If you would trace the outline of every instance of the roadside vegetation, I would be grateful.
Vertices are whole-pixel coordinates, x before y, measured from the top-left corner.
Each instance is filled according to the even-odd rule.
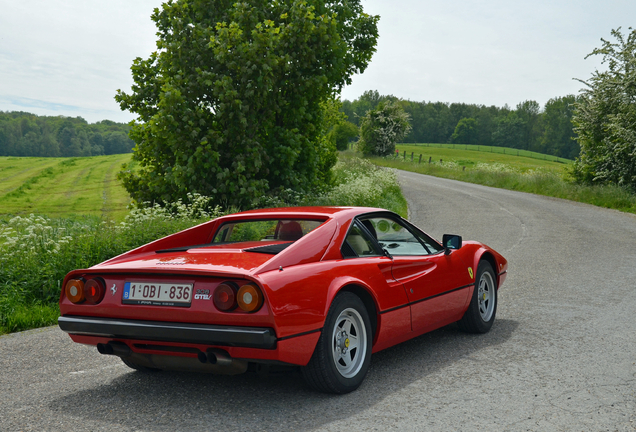
[[[209,220],[222,214],[236,210],[212,206],[210,198],[190,193],[185,200],[162,206],[145,203],[145,207],[133,208],[119,222],[96,215],[78,215],[71,206],[61,206],[55,217],[35,215],[0,216],[0,334],[55,324],[59,314],[58,301],[64,276],[72,269],[86,268],[151,241]],[[373,165],[366,160],[344,155],[333,169],[334,185],[314,195],[306,195],[287,190],[276,197],[269,196],[253,204],[259,207],[294,205],[354,205],[388,208],[406,217],[407,205],[393,172]],[[53,161],[53,171],[59,165],[59,161]],[[117,183],[116,187],[123,191],[123,187]]]
[[[636,214],[636,196],[625,188],[614,185],[589,185],[572,182],[572,165],[527,157],[465,150],[419,146],[397,145],[400,155],[407,154],[406,161],[402,156],[376,157],[369,160],[375,164],[424,174],[494,187],[565,199]],[[423,154],[421,163],[419,163],[419,154]],[[413,151],[413,163],[410,156]]]

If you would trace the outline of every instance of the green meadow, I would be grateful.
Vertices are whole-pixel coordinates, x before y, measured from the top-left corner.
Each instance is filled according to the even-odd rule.
[[[565,159],[533,152],[508,148],[457,144],[399,144],[395,146],[400,153],[399,159],[404,161],[404,152],[406,152],[406,161],[410,162],[413,153],[413,161],[419,164],[419,155],[422,155],[421,164],[428,164],[430,157],[432,163],[439,165],[441,159],[445,164],[453,163],[467,169],[485,165],[501,164],[520,172],[526,172],[531,170],[542,169],[557,172],[564,172],[571,162]]]
[[[70,158],[0,157],[0,218],[12,215],[42,214],[51,217],[58,217],[70,215],[87,215],[96,216],[108,220],[122,220],[127,213],[127,206],[130,202],[129,196],[116,177],[123,163],[129,162],[132,154]]]

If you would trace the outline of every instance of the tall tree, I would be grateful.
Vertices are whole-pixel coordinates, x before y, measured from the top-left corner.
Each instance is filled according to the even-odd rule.
[[[541,111],[541,108],[538,102],[531,100],[526,100],[526,101],[519,103],[516,108],[516,113],[519,118],[523,120],[524,124],[523,132],[523,136],[518,148],[527,150],[538,151],[539,147]]]
[[[575,104],[575,111],[573,120],[581,149],[581,153],[575,164],[575,175],[579,181],[591,183],[610,183],[624,186],[636,192],[636,30],[632,30],[624,37],[619,28],[610,32],[617,42],[612,42],[602,39],[602,47],[596,49],[585,58],[594,55],[601,55],[608,69],[601,72],[595,71],[587,82],[580,80],[586,87],[582,89],[579,99]]]
[[[513,111],[504,116],[501,116],[496,119],[496,126],[492,138],[494,145],[503,147],[522,148],[523,138],[524,140],[525,122]]]
[[[126,170],[120,174],[125,187],[137,201],[169,201],[184,197],[189,192],[198,192],[212,197],[216,203],[244,206],[270,189],[283,188],[305,190],[320,182],[334,162],[335,151],[326,135],[330,127],[326,107],[344,85],[350,83],[352,74],[365,70],[375,50],[378,18],[364,13],[359,0],[340,0],[325,2],[314,0],[290,1],[179,0],[165,4],[151,16],[158,28],[157,50],[147,59],[136,59],[132,67],[134,86],[131,94],[119,91],[116,98],[122,108],[138,114],[130,135],[137,144],[133,158],[139,162],[140,170]]]
[[[452,136],[451,137],[451,142],[455,143],[470,144],[476,144],[478,141],[478,125],[477,121],[473,118],[462,118],[458,123]]]
[[[543,131],[541,141],[541,146],[539,151],[555,155],[562,158],[573,159],[579,155],[580,151],[579,145],[575,140],[576,135],[573,129],[572,118],[574,109],[575,95],[569,95],[564,97],[552,98],[546,103],[543,115]]]

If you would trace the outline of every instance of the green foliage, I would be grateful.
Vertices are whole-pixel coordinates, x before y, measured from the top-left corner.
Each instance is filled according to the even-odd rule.
[[[451,137],[451,143],[476,144],[478,141],[478,125],[477,121],[473,118],[462,118],[458,123],[452,136]]]
[[[586,85],[575,105],[574,123],[581,149],[580,158],[576,161],[574,174],[579,181],[585,183],[613,184],[628,188],[636,193],[636,30],[631,30],[626,37],[621,33],[620,28],[611,32],[617,42],[612,42],[602,39],[603,45],[587,56],[601,55],[609,70],[601,72],[595,71],[589,80],[580,82]]]
[[[401,190],[394,172],[374,165],[366,160],[355,157],[351,157],[344,154],[334,168],[335,186],[315,197],[308,197],[300,204],[305,205],[354,206],[365,206],[383,208],[393,211],[405,217],[407,216],[407,204]]]
[[[580,148],[575,139],[576,135],[573,129],[572,120],[576,98],[573,94],[564,97],[551,99],[546,103],[543,118],[543,124],[544,132],[541,138],[541,142],[540,151],[545,152],[551,151],[551,153],[560,157],[574,160],[580,154]]]
[[[510,112],[508,115],[500,117],[496,119],[496,127],[493,133],[492,139],[494,145],[502,147],[523,148],[522,146],[526,124],[527,123],[514,112]]]
[[[378,104],[376,108],[367,112],[361,123],[360,130],[360,139],[357,145],[365,156],[373,155],[382,156],[392,155],[395,151],[395,143],[400,140],[408,133],[411,128],[409,121],[409,116],[397,102],[389,100]]]
[[[359,127],[361,123],[362,118],[365,117],[368,111],[376,109],[379,103],[389,100],[399,100],[393,96],[381,96],[377,90],[367,90],[359,98],[352,102],[345,100],[342,105],[342,109],[349,121]]]
[[[83,118],[55,117],[39,116],[24,112],[0,112],[0,156],[21,156],[58,157],[106,155],[130,153],[135,143],[127,136],[131,126],[106,120],[89,125]]]
[[[321,183],[335,161],[335,146],[327,135],[331,128],[328,104],[343,86],[350,83],[352,74],[364,71],[375,50],[378,18],[364,13],[359,0],[340,0],[326,3],[316,0],[267,2],[251,0],[236,3],[228,0],[190,1],[180,0],[163,4],[152,16],[158,28],[157,50],[146,61],[137,57],[132,67],[134,86],[130,95],[119,91],[116,98],[121,108],[139,114],[130,135],[136,143],[134,158],[139,164],[139,170],[125,169],[120,176],[125,186],[136,201],[169,202],[184,196],[188,192],[198,192],[226,205],[247,206],[256,198],[271,190],[309,190]]]
[[[22,330],[33,317],[25,308],[39,307],[50,310],[59,299],[61,284],[66,273],[76,268],[86,268],[156,239],[208,220],[221,214],[219,207],[211,212],[207,212],[209,198],[190,194],[187,204],[179,201],[166,208],[157,206],[133,209],[122,223],[104,222],[94,217],[53,219],[42,216],[30,215],[25,217],[17,216],[0,223],[0,334],[3,327],[9,331]],[[41,325],[50,324],[46,319]]]
[[[514,148],[518,148],[538,151],[541,132],[541,124],[542,118],[540,105],[535,101],[527,100],[518,104],[515,111],[516,115],[523,121],[522,134],[521,140]]]
[[[354,124],[348,121],[343,122],[338,124],[333,128],[332,132],[335,143],[337,150],[342,151],[347,149],[349,143],[359,135],[359,131],[358,127]]]
[[[411,131],[401,140],[406,143],[442,143],[475,144],[483,146],[497,145],[544,153],[573,159],[578,153],[578,147],[571,139],[573,127],[571,123],[572,111],[565,106],[556,107],[550,105],[562,99],[566,103],[575,96],[568,96],[551,100],[542,111],[537,101],[523,101],[512,111],[508,106],[500,107],[460,103],[422,102],[402,100],[390,95],[384,96],[375,91],[368,91],[354,101],[342,101],[342,110],[354,124],[358,124],[367,111],[375,109],[380,102],[389,101],[398,102],[410,117]],[[518,124],[511,126],[510,112],[515,114]],[[475,119],[467,124],[465,119]],[[555,115],[558,119],[547,119]]]

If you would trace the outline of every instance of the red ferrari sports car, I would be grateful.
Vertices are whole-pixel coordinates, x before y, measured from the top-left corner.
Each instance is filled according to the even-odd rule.
[[[375,208],[343,207],[306,207],[256,210],[224,216],[148,244],[87,269],[71,271],[66,277],[60,300],[59,326],[76,342],[96,346],[100,353],[119,356],[126,365],[139,370],[182,370],[237,374],[263,364],[301,366],[302,374],[311,387],[324,392],[347,393],[359,387],[368,370],[372,353],[457,321],[465,332],[487,333],[496,317],[497,291],[506,277],[507,260],[488,246],[446,234],[441,244],[393,212]]]

